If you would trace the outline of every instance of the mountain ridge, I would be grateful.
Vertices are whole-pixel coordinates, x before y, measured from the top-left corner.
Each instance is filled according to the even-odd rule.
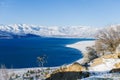
[[[49,26],[51,27],[43,26],[35,25],[19,24],[13,24],[11,25],[0,25],[0,35],[4,35],[5,37],[5,35],[13,37],[12,35],[25,36],[28,34],[37,35],[35,36],[50,37],[56,37],[71,38],[93,38],[98,31],[99,30],[102,28],[89,27],[87,26],[71,26],[67,27],[69,26],[64,27],[52,26],[53,27]],[[7,34],[4,34],[5,33]]]

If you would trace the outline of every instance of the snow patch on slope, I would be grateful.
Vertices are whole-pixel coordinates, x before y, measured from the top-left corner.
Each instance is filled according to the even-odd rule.
[[[114,66],[114,65],[119,62],[120,62],[120,59],[103,59],[103,63],[93,67],[89,67],[89,71],[95,71],[93,72],[97,71],[95,72],[99,71],[100,72],[105,71],[109,71],[117,67]]]

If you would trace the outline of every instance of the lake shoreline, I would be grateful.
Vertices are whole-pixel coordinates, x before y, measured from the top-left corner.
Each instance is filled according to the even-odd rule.
[[[93,40],[89,41],[80,41],[73,44],[66,45],[66,47],[68,47],[76,49],[80,51],[82,55],[86,53],[86,47],[89,47],[94,45],[95,43],[95,41]],[[84,58],[81,58],[76,61],[74,62],[82,63],[82,59]]]
[[[32,68],[13,68],[13,69],[6,69],[8,73],[8,74],[12,74],[14,73],[19,75],[22,75],[28,72],[27,72],[32,70],[32,71],[38,71],[44,69],[44,70],[47,70],[49,68],[50,71],[52,72],[52,71],[55,71],[56,69],[58,69],[63,66],[54,66],[54,67],[32,67]],[[73,48],[73,49],[76,49],[80,51],[82,55],[85,52],[85,49],[86,47],[91,46],[94,44],[94,41],[90,41],[90,40],[89,41],[80,41],[72,44],[66,45],[65,47]],[[65,66],[69,66],[73,64],[74,62],[77,62],[79,63],[82,62],[82,60],[83,58],[81,58],[69,64],[66,65]],[[0,69],[0,72],[2,69]],[[64,66],[64,65],[63,65]]]
[[[82,54],[84,54],[86,50],[84,49],[87,47],[94,45],[95,41],[91,40],[93,41],[81,41],[71,44],[66,45],[65,47],[67,47],[79,50]],[[14,68],[14,70],[18,70],[27,69],[27,70],[32,69],[40,69],[41,67],[34,67],[32,68]],[[54,67],[42,67],[44,68],[59,68],[61,66],[56,66]],[[79,59],[75,61],[76,62],[80,63],[82,59],[82,58]],[[69,63],[68,65],[70,65]],[[13,70],[12,68],[11,70]],[[74,63],[75,62],[73,62],[73,63]],[[71,64],[72,64],[72,63],[71,62]],[[10,70],[10,69],[9,68],[9,70]]]

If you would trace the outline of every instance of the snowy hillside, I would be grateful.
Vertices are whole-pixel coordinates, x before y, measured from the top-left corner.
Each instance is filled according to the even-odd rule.
[[[99,28],[88,27],[84,26],[78,26],[62,27],[54,26],[50,27],[42,26],[31,25],[21,24],[16,24],[12,25],[0,25],[0,36],[5,37],[5,36],[9,37],[13,37],[13,35],[22,36],[26,36],[28,34],[37,35],[37,36],[52,37],[67,37],[74,38],[78,38],[83,37],[81,38],[85,37],[83,38],[89,38],[94,37],[94,36],[97,32],[99,29]]]

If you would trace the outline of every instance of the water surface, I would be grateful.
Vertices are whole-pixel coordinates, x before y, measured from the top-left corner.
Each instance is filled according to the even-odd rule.
[[[47,63],[43,66],[48,67],[59,66],[64,64],[68,64],[75,61],[83,56],[79,53],[81,52],[77,50],[72,48],[65,47],[65,45],[74,43],[79,41],[88,40],[90,39],[72,39],[56,38],[45,38],[35,37],[31,37],[31,38],[9,39],[0,39],[0,64],[5,64],[7,68],[23,68],[38,67],[37,58],[37,57],[45,54],[47,57]]]

